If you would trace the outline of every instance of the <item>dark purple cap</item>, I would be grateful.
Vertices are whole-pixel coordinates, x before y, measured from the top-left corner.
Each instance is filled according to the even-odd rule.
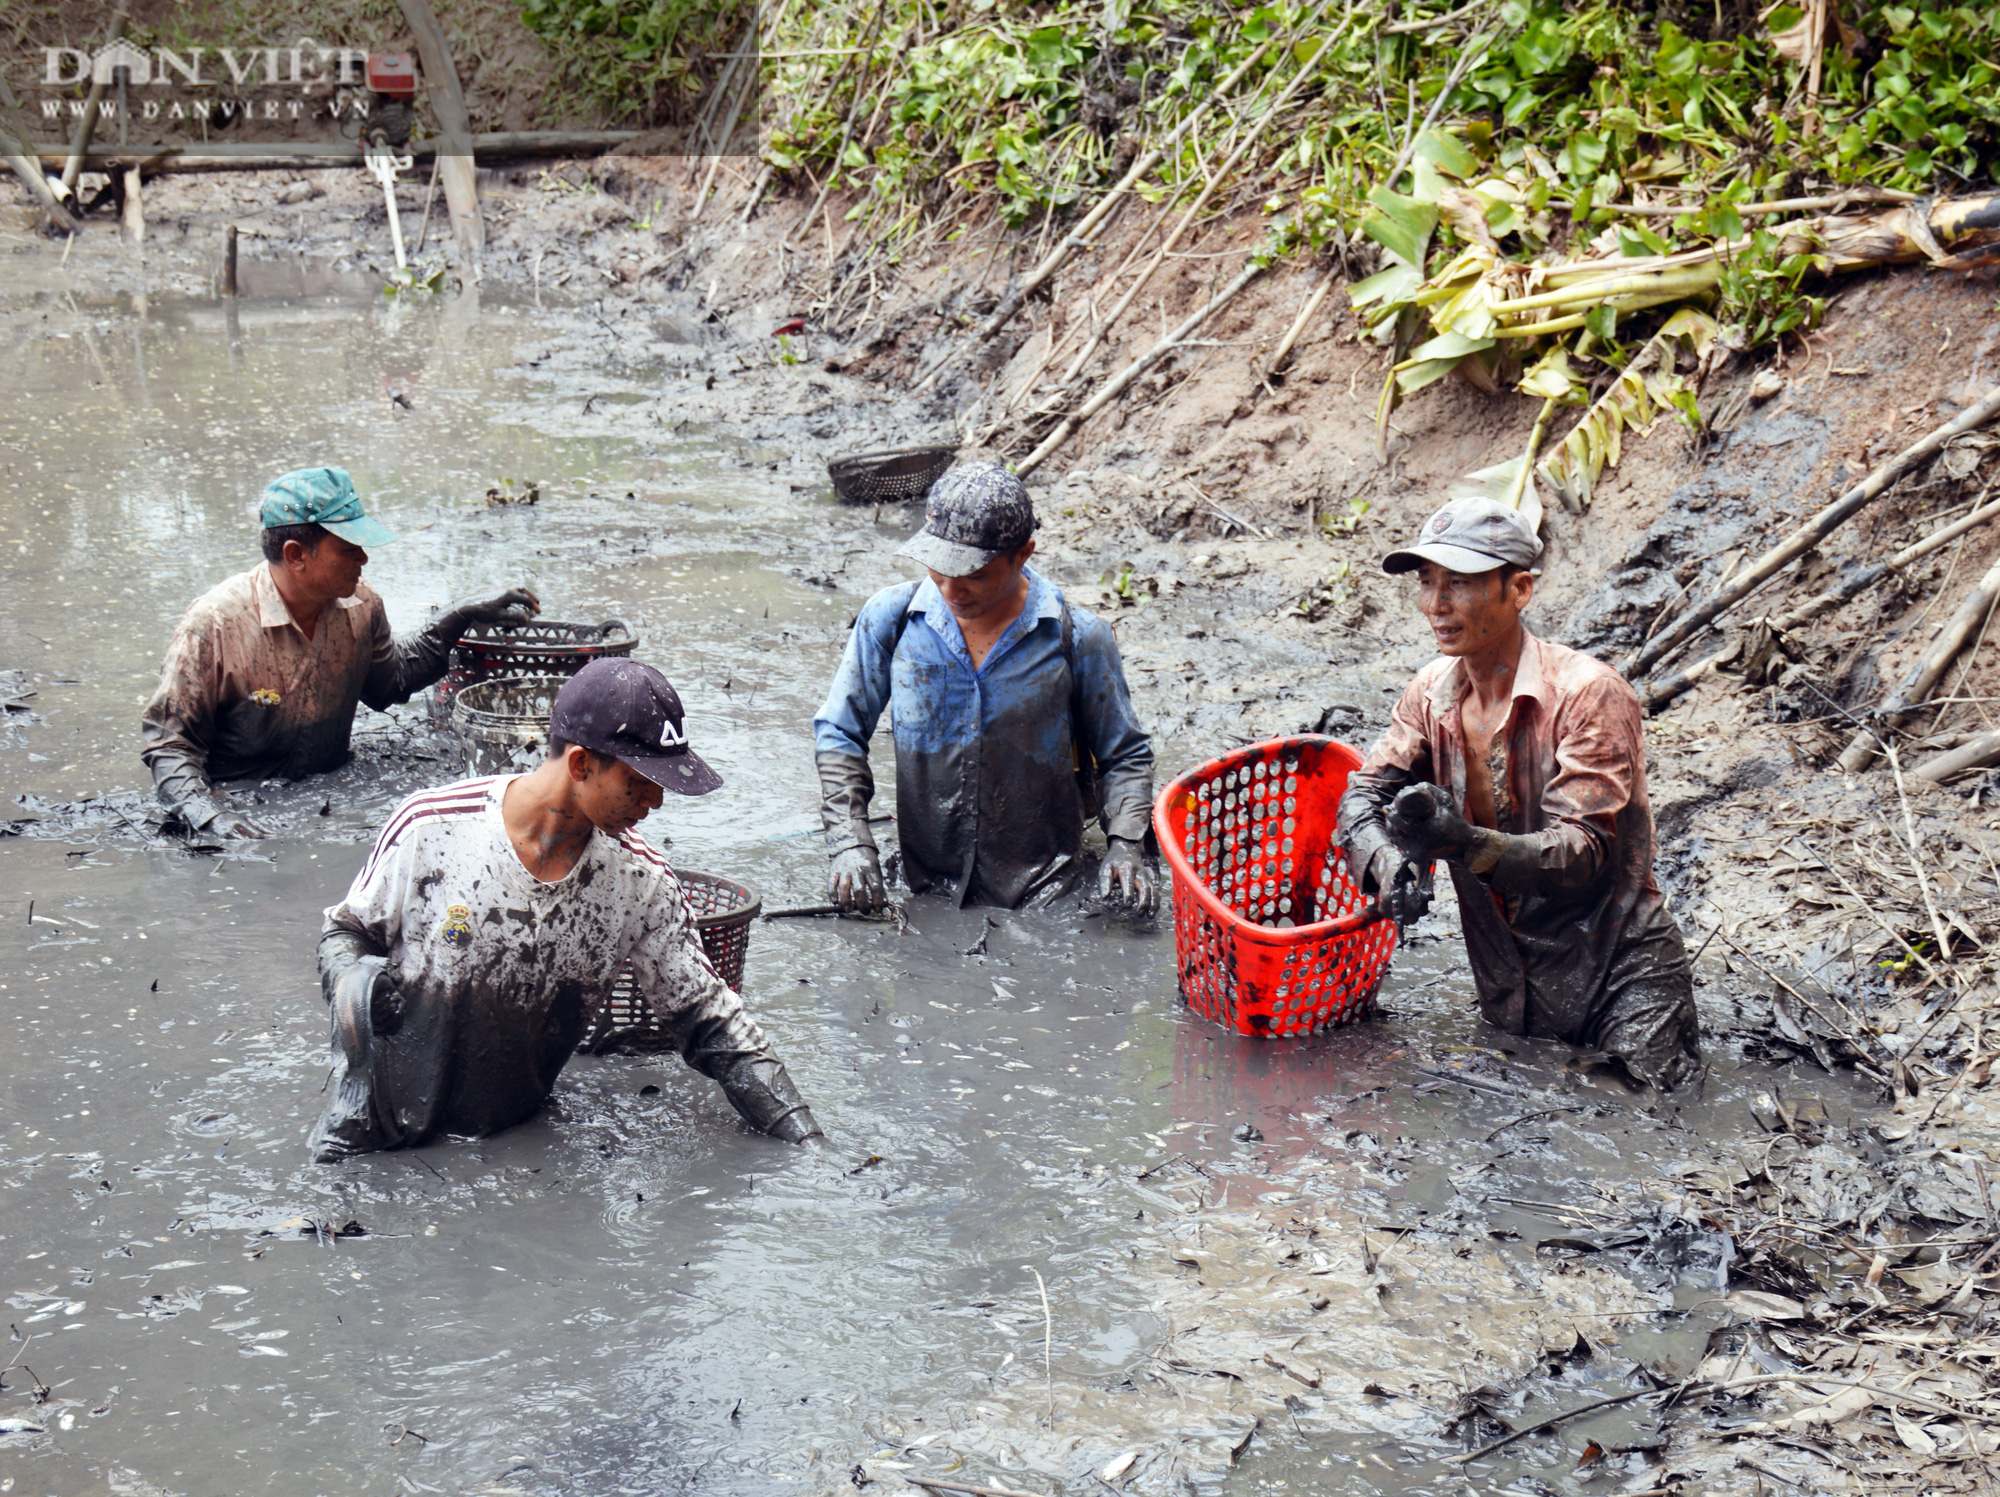
[[[663,674],[649,665],[623,658],[599,658],[588,663],[560,690],[552,710],[551,737],[614,758],[669,791],[687,795],[704,794],[721,786],[723,779],[688,747],[681,699]]]

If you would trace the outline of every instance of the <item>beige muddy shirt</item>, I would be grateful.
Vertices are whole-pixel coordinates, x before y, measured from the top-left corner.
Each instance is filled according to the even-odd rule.
[[[334,769],[346,760],[358,702],[380,709],[408,697],[381,597],[363,582],[353,596],[325,605],[310,640],[298,625],[265,564],[221,582],[193,603],[172,635],[158,691],[142,713],[142,752],[163,798],[199,827],[216,814],[209,783],[240,778],[297,777]]]

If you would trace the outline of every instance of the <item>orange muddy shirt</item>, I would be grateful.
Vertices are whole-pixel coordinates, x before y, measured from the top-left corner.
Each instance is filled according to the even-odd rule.
[[[1655,832],[1647,791],[1641,709],[1631,686],[1608,664],[1526,632],[1509,714],[1494,740],[1493,774],[1498,830],[1522,840],[1484,877],[1450,861],[1480,1005],[1487,1021],[1507,1031],[1591,1044],[1635,967],[1658,965],[1684,971],[1677,931],[1653,875]],[[1467,750],[1460,712],[1468,687],[1457,659],[1439,658],[1422,669],[1399,700],[1388,727],[1343,796],[1342,824],[1385,814],[1398,789],[1421,780],[1439,785],[1463,813],[1467,794]]]

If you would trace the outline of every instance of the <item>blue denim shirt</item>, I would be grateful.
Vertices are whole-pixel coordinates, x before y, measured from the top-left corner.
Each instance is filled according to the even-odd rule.
[[[863,759],[885,706],[890,709],[896,750],[898,831],[906,878],[919,891],[942,879],[957,883],[962,901],[1006,905],[1063,892],[1076,882],[1084,810],[1076,773],[1078,744],[1094,760],[1105,834],[1140,841],[1150,821],[1153,754],[1134,715],[1115,636],[1107,623],[1081,608],[1070,607],[1074,677],[1063,647],[1063,595],[1030,567],[1024,608],[975,670],[957,622],[930,580],[888,588],[871,598],[857,618],[826,701],[814,720],[816,754]],[[865,794],[825,808],[830,852],[870,844]]]

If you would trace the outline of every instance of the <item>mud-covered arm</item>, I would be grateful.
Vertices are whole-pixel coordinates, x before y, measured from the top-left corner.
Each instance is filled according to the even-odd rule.
[[[362,685],[362,700],[377,711],[401,703],[441,678],[449,667],[451,651],[465,631],[476,624],[524,621],[539,609],[533,593],[518,588],[489,599],[465,600],[446,609],[422,629],[393,637],[380,599],[371,604],[371,663]]]
[[[1430,742],[1429,684],[1422,675],[1408,687],[1392,711],[1389,725],[1365,758],[1363,767],[1350,775],[1336,814],[1350,869],[1367,870],[1379,849],[1393,844],[1387,828],[1388,811],[1398,791],[1411,784],[1434,777],[1435,761]]]
[[[207,766],[222,686],[222,673],[214,644],[207,634],[184,625],[177,629],[169,646],[159,686],[141,714],[142,759],[151,771],[160,800],[193,827],[206,828],[223,810],[209,778]]]
[[[662,1017],[688,1065],[720,1083],[730,1103],[753,1127],[797,1144],[820,1134],[816,1121],[765,1034],[745,1010],[740,996],[721,981],[701,946],[692,911],[677,883],[663,877],[658,897],[646,907],[645,928],[632,956],[633,973],[650,1007]]]
[[[1142,842],[1151,823],[1154,757],[1149,738],[1136,719],[1114,632],[1103,620],[1072,613],[1076,623],[1075,666],[1077,677],[1077,737],[1096,761],[1102,826],[1107,837]]]
[[[870,599],[855,620],[826,699],[814,720],[815,757],[822,789],[821,813],[828,855],[835,856],[854,847],[876,847],[868,820],[875,782],[868,761],[869,744],[892,693],[892,665],[900,613],[908,608],[912,590],[892,587]]]
[[[1412,854],[1390,829],[1389,813],[1399,790],[1436,774],[1435,725],[1431,703],[1433,673],[1426,671],[1413,680],[1393,709],[1389,725],[1357,771],[1351,774],[1337,811],[1339,838],[1349,876],[1371,901],[1374,911],[1405,923],[1420,917],[1429,908],[1428,857]]]
[[[1592,681],[1560,704],[1554,728],[1556,771],[1543,793],[1544,829],[1530,834],[1504,834],[1481,829],[1465,861],[1475,872],[1486,874],[1494,888],[1509,894],[1564,892],[1586,888],[1600,876],[1615,847],[1620,816],[1632,802],[1644,766],[1642,717],[1636,696],[1623,681],[1607,677]]]

